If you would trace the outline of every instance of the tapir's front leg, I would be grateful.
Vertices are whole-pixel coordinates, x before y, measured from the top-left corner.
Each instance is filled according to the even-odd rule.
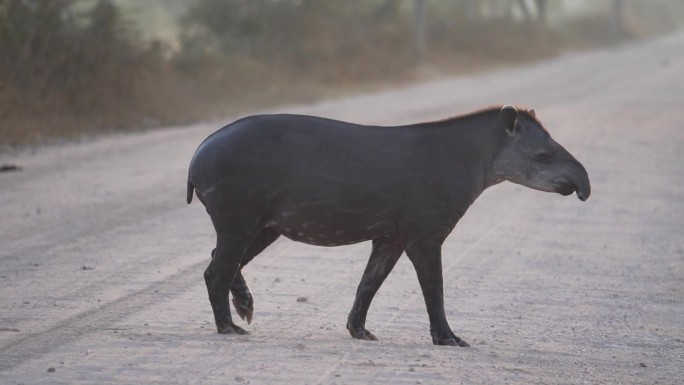
[[[406,252],[416,271],[426,305],[430,323],[430,330],[434,345],[448,345],[466,347],[470,345],[455,335],[452,331],[447,321],[444,308],[443,291],[443,283],[441,259],[441,242],[419,240],[407,242]]]
[[[403,246],[400,240],[387,238],[378,238],[373,241],[373,249],[360,283],[358,287],[355,300],[352,309],[349,314],[347,328],[353,338],[374,341],[378,339],[364,327],[368,310],[374,296],[397,262],[403,252]]]

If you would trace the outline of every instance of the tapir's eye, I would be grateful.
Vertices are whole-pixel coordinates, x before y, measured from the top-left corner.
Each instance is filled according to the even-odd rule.
[[[545,153],[540,153],[536,155],[537,162],[538,161],[544,163],[549,161],[551,156],[549,154]]]

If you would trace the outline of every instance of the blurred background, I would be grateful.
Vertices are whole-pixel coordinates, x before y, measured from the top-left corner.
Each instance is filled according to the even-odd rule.
[[[0,0],[0,150],[13,146],[67,140],[115,130],[137,130],[204,120],[287,103],[303,102],[367,91],[398,84],[485,70],[547,58],[565,52],[618,44],[665,33],[681,26],[684,19],[684,1],[678,0],[363,0],[355,1],[313,0]]]

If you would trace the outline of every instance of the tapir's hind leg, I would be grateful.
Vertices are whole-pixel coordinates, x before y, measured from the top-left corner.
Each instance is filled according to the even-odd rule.
[[[377,340],[377,338],[365,328],[365,323],[368,310],[374,296],[382,284],[397,262],[403,251],[402,243],[397,239],[391,239],[383,238],[373,240],[373,249],[360,283],[357,290],[355,301],[348,317],[347,328],[353,338],[367,340]]]
[[[253,299],[245,280],[241,273],[242,268],[256,256],[262,252],[267,247],[275,241],[281,235],[272,229],[263,229],[249,247],[246,252],[243,258],[239,269],[231,287],[231,292],[233,296],[232,302],[238,314],[242,319],[246,319],[247,323],[250,324],[253,316]]]
[[[250,324],[253,316],[253,298],[245,280],[240,271],[238,271],[230,290],[233,296],[232,301],[234,307],[241,319],[246,319],[247,323]]]
[[[212,260],[204,274],[210,301],[213,310],[218,333],[225,334],[233,333],[242,334],[247,334],[247,332],[233,323],[230,310],[228,303],[228,294],[239,269],[243,258],[247,250],[255,237],[255,235],[243,232],[239,234],[231,233],[217,232],[217,246],[213,255]]]

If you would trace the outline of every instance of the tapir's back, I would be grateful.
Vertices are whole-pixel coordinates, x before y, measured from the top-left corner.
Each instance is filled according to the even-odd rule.
[[[310,116],[292,115],[258,115],[244,118],[224,127],[208,137],[198,148],[191,164],[191,169],[195,162],[207,160],[223,162],[239,162],[243,160],[249,163],[268,161],[278,161],[287,164],[301,160],[307,163],[327,157],[345,156],[362,146],[373,136],[371,131],[375,128]]]
[[[247,200],[251,197],[262,200],[262,204],[269,205],[263,199],[276,199],[284,189],[298,198],[314,201],[325,196],[329,199],[354,198],[354,194],[361,193],[367,200],[369,193],[387,188],[406,172],[406,168],[401,165],[407,161],[406,133],[399,127],[384,127],[366,126],[310,116],[292,115],[258,115],[239,120],[221,129],[209,137],[200,145],[191,162],[189,174],[189,180],[204,203],[213,194],[219,194],[221,200]]]

